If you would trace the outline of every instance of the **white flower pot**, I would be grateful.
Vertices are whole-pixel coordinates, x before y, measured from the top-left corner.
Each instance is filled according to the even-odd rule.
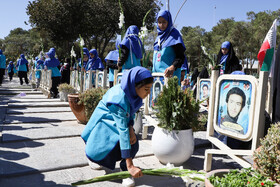
[[[138,135],[142,130],[143,125],[142,120],[142,112],[136,112],[135,116],[134,123],[133,127],[135,131],[136,132],[134,133]]]
[[[182,164],[190,158],[193,153],[194,149],[194,141],[193,136],[192,129],[177,131],[172,131],[170,132],[166,130],[159,127],[155,127],[152,137],[152,148],[153,152],[160,162],[164,164],[170,163],[176,165],[180,165]]]
[[[59,92],[60,101],[68,102],[68,94],[70,93],[66,92],[60,91],[62,92]]]

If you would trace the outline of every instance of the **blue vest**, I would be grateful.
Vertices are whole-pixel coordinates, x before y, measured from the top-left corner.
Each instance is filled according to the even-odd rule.
[[[1,56],[0,54],[0,69],[6,69],[6,57],[3,53]]]
[[[35,61],[35,65],[34,65],[36,69],[37,70],[39,70],[39,71],[36,71],[35,74],[36,79],[40,79],[41,77],[41,71],[40,70],[42,70],[43,68],[43,64],[38,67],[40,68],[37,68],[37,61]]]
[[[173,50],[172,46],[169,46],[169,47],[161,49],[160,51],[154,51],[153,58],[153,67],[152,72],[154,73],[158,72],[160,73],[164,73],[165,69],[172,65],[174,60],[176,56],[175,55],[174,48]],[[174,72],[173,76],[177,76],[180,83],[181,72],[181,68],[176,68],[178,69]]]
[[[24,65],[19,65],[18,67],[18,71],[28,72],[27,71],[27,66],[26,68],[27,64],[22,64]]]
[[[122,67],[122,72],[124,72],[124,70],[130,69],[137,66],[141,66],[140,61],[140,59],[136,58],[135,54],[134,53],[130,51],[128,57],[128,58]]]
[[[130,151],[131,147],[130,142],[129,129],[129,125],[133,120],[134,116],[130,116],[130,105],[128,100],[124,92],[119,84],[111,88],[107,92],[103,97],[94,111],[83,132],[81,136],[86,144],[86,154],[91,160],[95,161],[99,161],[104,159],[113,149],[118,142],[120,143],[121,154],[122,158],[131,158]],[[112,160],[112,164],[115,164],[115,160]]]
[[[52,77],[60,77],[61,75],[61,73],[57,67],[48,67],[49,70],[52,70]]]

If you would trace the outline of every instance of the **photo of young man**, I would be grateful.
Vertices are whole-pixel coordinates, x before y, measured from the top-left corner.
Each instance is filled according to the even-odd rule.
[[[220,127],[223,129],[229,130],[234,132],[238,132],[239,133],[244,134],[244,130],[242,126],[239,124],[237,122],[239,115],[244,107],[246,102],[246,96],[244,92],[239,88],[237,87],[233,87],[233,88],[229,90],[226,96],[227,114],[221,117],[221,122]]]

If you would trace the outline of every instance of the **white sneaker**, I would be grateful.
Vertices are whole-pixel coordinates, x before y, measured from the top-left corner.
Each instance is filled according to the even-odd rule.
[[[102,165],[101,167],[100,165],[93,162],[88,159],[88,163],[91,169],[95,170],[99,170],[102,169]]]
[[[135,183],[134,178],[130,177],[132,178],[126,178],[122,180],[122,185],[126,187],[134,187],[135,185]]]

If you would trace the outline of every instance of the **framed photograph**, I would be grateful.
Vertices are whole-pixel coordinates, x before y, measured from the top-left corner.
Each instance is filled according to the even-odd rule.
[[[249,75],[224,75],[219,77],[217,82],[216,89],[215,105],[214,118],[214,129],[221,134],[225,135],[241,140],[245,141],[249,141],[252,137],[252,133],[254,120],[254,112],[255,104],[257,79]]]
[[[89,72],[85,72],[84,77],[84,90],[86,90],[90,89],[90,73]]]
[[[198,96],[197,100],[203,101],[202,104],[202,105],[207,106],[207,101],[205,101],[209,98],[211,91],[211,83],[210,79],[200,79],[199,83],[198,84],[198,91],[197,89]]]
[[[103,87],[104,83],[104,72],[102,71],[98,71],[97,74],[97,87],[96,85],[97,89],[99,87]]]
[[[163,89],[164,84],[167,83],[167,80],[165,80],[166,78],[164,77],[164,73],[152,73],[153,79],[154,77],[153,83],[153,87],[152,85],[151,91],[148,98],[149,98],[148,101],[148,106],[150,111],[154,110],[151,108],[154,106],[155,106],[156,101],[158,96]]]

